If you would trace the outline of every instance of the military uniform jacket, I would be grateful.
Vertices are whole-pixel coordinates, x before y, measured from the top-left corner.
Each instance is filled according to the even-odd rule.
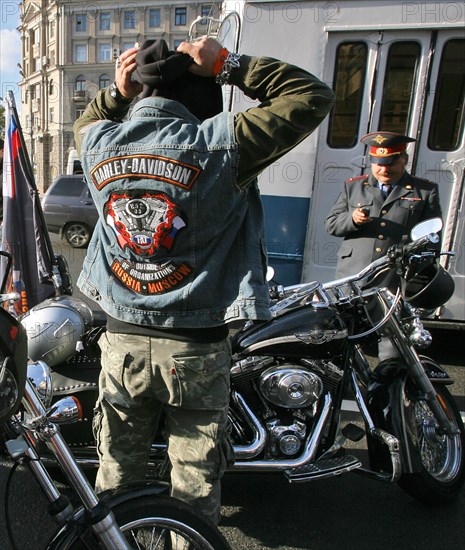
[[[441,217],[441,210],[439,200],[438,185],[430,181],[414,177],[406,171],[385,200],[373,175],[367,175],[347,180],[342,191],[327,217],[325,222],[327,231],[332,235],[344,238],[339,249],[336,277],[345,277],[356,273],[373,261],[386,254],[389,247],[409,239],[410,230],[419,222],[435,217]],[[371,222],[358,226],[352,221],[352,214],[355,208],[366,207],[370,212]]]

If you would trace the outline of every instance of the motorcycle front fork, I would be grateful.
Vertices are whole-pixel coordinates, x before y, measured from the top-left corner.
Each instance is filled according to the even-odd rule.
[[[458,427],[449,419],[439,401],[435,390],[423,367],[422,363],[403,326],[401,321],[395,315],[391,315],[387,321],[383,328],[383,332],[391,341],[397,350],[400,356],[400,360],[406,367],[410,377],[431,409],[439,425],[446,435],[453,437],[459,433]],[[361,365],[361,374],[364,380],[367,374],[366,359],[361,357],[362,353],[359,347],[355,357],[356,363]]]
[[[32,417],[33,431],[37,432],[55,457],[70,484],[77,494],[86,511],[85,517],[97,537],[108,550],[120,549],[125,550],[130,548],[125,538],[117,524],[112,511],[96,494],[81,470],[59,430],[58,426],[50,421],[47,417],[47,413],[31,382],[27,379],[22,403],[27,413]],[[7,448],[13,458],[26,457],[30,468],[50,503],[50,512],[60,524],[65,522],[72,514],[73,510],[67,498],[60,493],[37,454],[32,443],[32,436],[26,429],[24,435],[7,443]]]

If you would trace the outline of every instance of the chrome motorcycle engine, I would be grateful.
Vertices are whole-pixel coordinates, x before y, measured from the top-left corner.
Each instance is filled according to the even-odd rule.
[[[231,424],[231,433],[234,444],[249,453],[249,444],[253,445],[255,434],[262,428],[266,433],[266,443],[261,455],[266,459],[276,460],[282,458],[297,457],[303,451],[305,443],[312,433],[322,400],[323,395],[336,391],[343,377],[343,371],[329,360],[301,358],[292,363],[285,359],[268,356],[248,356],[235,361],[231,371],[232,390],[240,393],[256,419],[248,418],[243,409],[234,405],[230,408],[229,417]],[[262,425],[252,430],[250,426],[257,422]]]
[[[275,405],[289,409],[293,409],[311,407],[319,398],[323,390],[323,383],[320,377],[312,372],[303,369],[297,366],[285,364],[275,367],[270,367],[261,374],[259,383],[262,394],[267,400]]]

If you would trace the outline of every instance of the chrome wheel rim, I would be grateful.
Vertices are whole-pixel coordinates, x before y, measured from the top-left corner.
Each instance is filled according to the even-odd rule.
[[[452,481],[458,474],[460,470],[462,450],[462,446],[460,434],[450,437],[442,433],[440,427],[426,401],[421,400],[415,403],[415,417],[417,428],[418,441],[421,458],[423,465],[430,475],[440,482],[445,482]]]

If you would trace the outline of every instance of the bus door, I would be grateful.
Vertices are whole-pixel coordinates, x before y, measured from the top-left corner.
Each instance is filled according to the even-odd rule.
[[[433,116],[435,90],[442,52],[450,40],[459,40],[450,56],[455,56],[463,41],[463,30],[390,30],[375,32],[329,32],[323,80],[331,84],[336,94],[336,101],[331,113],[320,128],[315,177],[312,194],[302,277],[303,281],[315,280],[328,281],[334,277],[340,240],[327,234],[324,222],[346,179],[370,172],[365,145],[360,143],[360,138],[366,133],[378,130],[393,131],[417,138],[417,142],[409,145],[409,170],[420,177],[429,177],[441,184],[441,180],[432,171],[437,163],[428,146],[429,117]],[[457,139],[451,151],[441,150],[442,158],[454,163],[454,172],[460,171],[457,165],[463,155]],[[460,79],[445,77],[456,90],[453,98],[460,97],[463,104],[464,85]],[[441,203],[448,205],[451,192],[444,186],[441,190]],[[458,134],[463,137],[463,111]],[[452,62],[446,65],[450,73]],[[415,170],[421,166],[421,173]]]
[[[446,305],[445,310],[439,312],[442,319],[465,320],[465,206],[464,202],[465,186],[464,178],[465,162],[465,31],[451,31],[434,32],[434,44],[435,54],[430,69],[429,88],[423,105],[424,113],[418,133],[418,141],[411,171],[419,177],[429,179],[439,184],[441,203],[444,223],[442,249],[455,252],[455,256],[442,256],[441,262],[451,274],[455,283],[455,292],[453,297]]]

